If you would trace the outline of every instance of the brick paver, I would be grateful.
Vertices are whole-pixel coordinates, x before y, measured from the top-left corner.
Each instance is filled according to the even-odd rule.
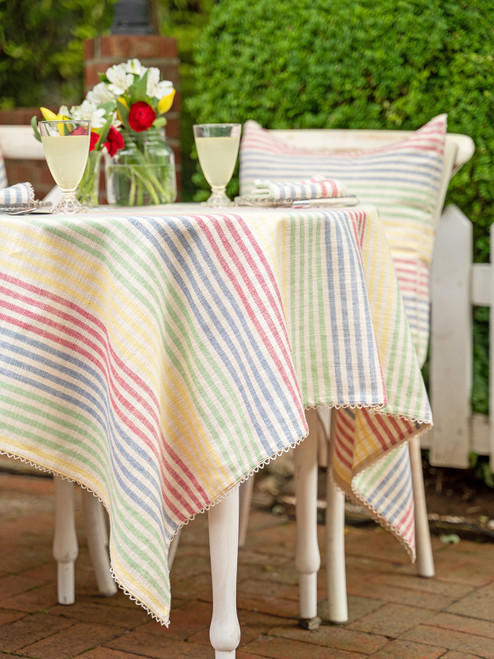
[[[346,529],[349,623],[337,627],[324,623],[315,631],[305,631],[298,626],[297,577],[293,565],[295,526],[293,518],[276,515],[262,508],[263,496],[256,496],[246,546],[239,551],[238,602],[242,636],[236,659],[360,659],[372,657],[387,659],[449,659],[494,658],[494,544],[462,541],[457,545],[445,545],[433,537],[436,572],[434,579],[420,579],[400,545],[388,534],[370,524]],[[172,576],[172,603],[171,624],[168,629],[158,624],[121,591],[107,599],[98,594],[77,506],[80,553],[76,565],[76,605],[65,608],[56,602],[56,568],[51,552],[53,529],[53,485],[50,478],[0,472],[0,659],[17,656],[29,659],[68,659],[76,655],[85,659],[175,659],[181,657],[213,659],[214,654],[208,639],[211,610],[211,587],[206,516],[201,516],[184,528]],[[323,543],[324,529],[319,529],[323,564],[319,576],[320,615],[324,618],[327,609]]]

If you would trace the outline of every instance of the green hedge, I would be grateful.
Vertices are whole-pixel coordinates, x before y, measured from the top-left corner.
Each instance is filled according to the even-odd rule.
[[[477,144],[474,157],[452,180],[448,200],[458,205],[474,224],[474,260],[487,261],[489,257],[488,228],[494,218],[493,160],[494,156],[494,39],[491,3],[484,0],[351,0],[342,3],[329,0],[223,0],[212,9],[209,22],[195,50],[196,95],[188,102],[194,120],[199,122],[256,120],[266,127],[416,129],[438,114],[448,112],[448,131],[469,134]],[[479,361],[483,349],[476,349],[474,405],[478,411],[486,411],[485,357]]]
[[[112,24],[114,0],[7,0],[0,3],[0,38],[3,52],[0,62],[0,109],[41,105],[56,107],[63,103],[69,105],[82,102],[83,40],[95,37]]]

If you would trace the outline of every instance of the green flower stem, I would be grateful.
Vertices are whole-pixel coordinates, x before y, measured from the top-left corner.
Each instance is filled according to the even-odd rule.
[[[124,132],[125,146],[117,155],[114,162],[108,168],[111,189],[110,193],[111,203],[128,206],[150,204],[157,205],[174,201],[176,193],[173,153],[167,145],[160,131],[150,129],[143,133],[134,134],[128,131]]]
[[[79,201],[84,205],[91,207],[97,206],[99,202],[98,197],[99,191],[97,185],[99,186],[100,164],[102,154],[98,151],[91,151],[89,154],[87,164],[76,192],[76,195]]]

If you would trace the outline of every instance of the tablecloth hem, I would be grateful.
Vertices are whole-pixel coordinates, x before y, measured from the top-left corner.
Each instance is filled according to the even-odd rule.
[[[112,564],[110,564],[110,572],[113,579],[116,583],[118,587],[122,590],[127,597],[136,604],[145,610],[148,615],[162,626],[169,628],[170,624],[169,616],[167,619],[161,617],[155,613],[143,602],[136,596],[131,593],[122,583],[116,574],[114,568]]]
[[[178,526],[173,535],[173,539],[178,534],[180,530],[197,517],[197,516],[206,512],[224,500],[234,488],[239,486],[277,458],[294,449],[309,436],[308,430],[304,435],[293,442],[289,445],[279,450],[271,456],[268,457],[251,469],[239,479],[232,484],[228,489],[223,491],[218,497],[192,515],[187,518]]]
[[[374,520],[393,535],[404,548],[410,558],[411,563],[415,563],[416,557],[415,547],[409,544],[400,532],[397,526],[386,520],[365,498],[351,483],[349,488],[347,483],[339,480],[333,472],[332,479],[336,487],[345,494],[347,494],[366,509]],[[429,421],[427,427],[419,428],[403,441],[384,452],[376,459],[364,461],[355,472],[354,477],[371,465],[375,465],[385,458],[389,452],[394,450],[406,443],[426,432],[433,426]],[[412,420],[404,415],[401,417],[411,421]]]
[[[336,410],[345,409],[365,409],[377,414],[378,413],[382,413],[386,406],[387,402],[366,403],[362,404],[356,403],[344,403],[324,402],[314,402],[304,403],[304,409],[306,410],[322,408],[328,408]]]
[[[51,474],[78,485],[85,490],[89,492],[98,499],[108,512],[108,507],[103,499],[92,489],[82,482],[75,478],[62,473],[51,467],[47,467],[41,464],[19,455],[0,449],[0,455],[4,455],[12,459],[18,460],[42,472]],[[143,602],[136,596],[131,593],[126,586],[124,586],[116,574],[112,562],[110,552],[110,572],[113,579],[117,585],[126,595],[130,599],[145,610],[151,617],[163,626],[168,628],[171,620],[163,618],[156,614]]]

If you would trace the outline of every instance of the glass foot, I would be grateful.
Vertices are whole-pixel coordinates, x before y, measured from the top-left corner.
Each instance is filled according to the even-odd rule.
[[[219,208],[232,206],[235,204],[229,198],[226,193],[224,188],[218,189],[213,188],[213,192],[207,201],[203,203],[204,206],[209,207]]]
[[[81,204],[74,195],[70,194],[64,194],[64,195],[54,208],[52,213],[59,214],[76,214],[88,212],[88,207]]]

